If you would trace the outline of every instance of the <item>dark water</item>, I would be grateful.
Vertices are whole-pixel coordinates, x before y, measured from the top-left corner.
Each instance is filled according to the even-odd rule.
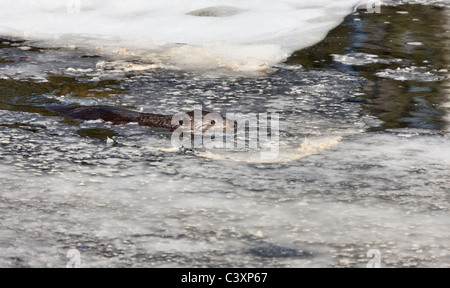
[[[363,14],[359,16],[348,17],[344,23],[329,33],[328,37],[316,46],[297,52],[286,63],[299,63],[310,69],[325,68],[336,69],[355,75],[362,75],[364,79],[361,96],[351,99],[362,104],[367,113],[374,115],[385,122],[375,130],[393,128],[407,128],[444,129],[446,123],[443,119],[446,113],[441,104],[448,102],[448,81],[441,81],[448,77],[449,59],[449,43],[448,10],[439,7],[418,5],[406,5],[394,7],[383,7],[382,14]],[[409,69],[403,73],[408,74],[415,67],[422,72],[417,75],[408,77],[403,81],[398,81],[403,74],[393,75],[389,77],[379,77],[376,72],[386,70]],[[348,54],[357,56],[353,62],[335,63],[333,54],[344,55]],[[366,62],[367,58],[353,53],[363,53],[378,56],[373,60]],[[427,77],[426,72],[431,72],[432,77]]]
[[[449,10],[441,7],[418,5],[383,7],[380,14],[357,13],[349,16],[321,42],[314,46],[295,53],[284,63],[263,75],[240,75],[218,71],[207,72],[155,69],[139,71],[127,68],[134,65],[148,65],[138,59],[98,56],[92,51],[42,48],[36,43],[5,39],[0,40],[0,222],[0,267],[66,267],[66,252],[73,247],[80,252],[83,267],[366,267],[369,249],[377,249],[381,255],[381,265],[387,267],[448,267],[450,263],[450,209],[449,90]],[[275,112],[280,114],[280,157],[263,163],[241,151],[180,151],[172,148],[167,133],[133,125],[115,126],[100,122],[81,122],[63,118],[45,109],[47,105],[73,103],[84,105],[103,104],[166,114],[189,110],[197,103],[210,111],[252,113]]]

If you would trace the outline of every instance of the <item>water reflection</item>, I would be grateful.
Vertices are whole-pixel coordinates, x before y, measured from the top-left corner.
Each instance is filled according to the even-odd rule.
[[[406,5],[394,7],[383,7],[380,14],[370,14],[359,12],[347,17],[344,23],[329,33],[326,39],[313,47],[296,52],[287,62],[291,64],[301,64],[308,69],[333,68],[361,75],[367,80],[362,86],[362,90],[366,111],[378,117],[384,122],[381,127],[374,128],[374,130],[405,127],[444,130],[447,116],[445,104],[448,100],[448,80],[450,38],[448,22],[449,10],[437,7],[417,5]],[[332,55],[340,55],[340,61],[334,61]],[[347,60],[354,55],[358,56],[352,62]]]

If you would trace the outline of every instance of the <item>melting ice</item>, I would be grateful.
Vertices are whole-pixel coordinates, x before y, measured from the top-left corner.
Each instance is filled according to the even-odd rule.
[[[141,56],[152,62],[179,67],[214,68],[218,66],[238,70],[259,70],[286,59],[293,51],[313,45],[323,39],[329,31],[340,23],[346,15],[350,13],[358,0],[328,0],[304,1],[290,0],[283,1],[219,0],[210,1],[196,0],[189,1],[181,0],[168,1],[158,0],[151,1],[135,0],[129,1],[111,0],[66,0],[62,1],[44,0],[39,1],[29,0],[18,1],[4,0],[0,13],[0,34],[30,40],[45,40],[47,44],[65,47],[93,47],[99,50],[121,54]]]

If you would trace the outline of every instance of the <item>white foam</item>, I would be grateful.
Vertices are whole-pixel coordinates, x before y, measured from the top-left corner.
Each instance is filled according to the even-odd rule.
[[[306,139],[298,148],[283,150],[276,157],[268,159],[262,158],[259,151],[256,153],[238,153],[234,156],[233,153],[221,153],[218,151],[213,151],[209,150],[204,152],[198,152],[196,155],[207,158],[224,161],[254,163],[285,163],[299,160],[335,147],[342,141],[342,137],[336,136],[331,136],[327,138],[318,140]]]
[[[401,68],[400,67],[395,70],[388,68],[374,74],[379,77],[393,79],[399,81],[411,81],[430,82],[434,82],[439,81],[445,79],[445,76],[437,75],[434,71],[430,71],[425,67],[420,67],[413,66],[409,67]]]
[[[361,66],[369,64],[378,63],[387,64],[393,62],[401,62],[401,59],[390,59],[392,60],[383,59],[379,58],[378,55],[364,53],[356,52],[354,53],[350,53],[345,55],[333,54],[332,55],[334,61],[347,65],[357,66]]]
[[[174,0],[170,1],[156,0],[151,1],[137,0],[128,1],[110,0],[67,0],[63,1],[45,0],[24,0],[20,1],[4,0],[0,12],[0,35],[18,37],[30,40],[45,40],[51,45],[71,47],[96,47],[106,52],[118,51],[122,47],[126,47],[128,52],[165,65],[197,66],[201,68],[224,67],[236,70],[258,70],[282,61],[294,51],[314,44],[323,39],[329,30],[338,25],[359,1],[353,0],[323,0],[309,1],[287,0],[282,1],[224,0],[205,1],[201,0]]]

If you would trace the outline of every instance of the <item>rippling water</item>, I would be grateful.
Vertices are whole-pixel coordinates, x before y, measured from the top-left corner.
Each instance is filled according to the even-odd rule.
[[[381,253],[381,267],[450,267],[450,189],[449,110],[450,106],[449,57],[450,31],[448,1],[434,1],[441,5],[412,5],[382,6],[381,13],[369,14],[360,11],[350,15],[320,43],[294,53],[286,61],[254,74],[214,69],[206,71],[162,68],[132,56],[107,56],[92,50],[42,47],[36,42],[8,39],[0,39],[0,241],[0,267],[65,267],[67,250],[74,248],[80,251],[82,267],[363,267],[368,263],[367,250],[376,249]],[[275,159],[260,161],[249,151],[214,149],[177,150],[172,147],[169,133],[132,124],[116,126],[99,121],[78,122],[49,112],[45,106],[56,104],[105,104],[156,113],[169,114],[190,110],[195,104],[214,112],[271,113],[280,114],[280,155]]]

